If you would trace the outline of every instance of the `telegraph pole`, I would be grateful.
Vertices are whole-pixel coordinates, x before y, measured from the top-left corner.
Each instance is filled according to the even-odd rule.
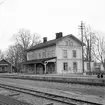
[[[91,72],[91,33],[90,36],[90,43],[89,54],[89,68]]]
[[[83,22],[81,20],[81,25],[79,26],[81,30],[81,34],[82,46],[82,64],[83,74],[84,72],[84,57],[83,44],[83,31],[84,25],[83,27]]]

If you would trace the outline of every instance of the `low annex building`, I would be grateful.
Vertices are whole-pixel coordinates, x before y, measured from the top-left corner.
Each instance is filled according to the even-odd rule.
[[[38,44],[28,49],[27,50],[27,60],[24,64],[24,67],[23,72],[33,73],[38,74],[47,74],[64,73],[82,73],[82,42],[77,38],[71,34],[63,37],[62,32],[58,32],[60,33],[56,33],[56,38],[52,40],[48,41],[47,42],[47,37],[44,37],[43,39],[43,43]]]
[[[14,72],[15,68],[16,69],[11,63],[4,59],[3,58],[0,62],[0,73],[10,73]]]

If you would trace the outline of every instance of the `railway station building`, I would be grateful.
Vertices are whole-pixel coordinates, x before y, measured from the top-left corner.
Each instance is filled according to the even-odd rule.
[[[43,38],[43,42],[32,47],[28,49],[27,50],[27,61],[23,63],[23,70],[22,72],[24,72],[38,74],[50,74],[72,73],[82,73],[82,42],[77,38],[73,35],[72,34],[64,36],[62,32],[58,32],[60,33],[56,33],[55,39],[47,41],[47,37],[45,37]],[[85,45],[84,42],[83,45]]]

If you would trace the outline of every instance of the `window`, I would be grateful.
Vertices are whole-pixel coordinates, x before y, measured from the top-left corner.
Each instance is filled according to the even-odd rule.
[[[50,57],[50,51],[48,51],[47,54],[48,57]]]
[[[68,41],[65,41],[66,46],[68,46]]]
[[[73,42],[71,41],[69,41],[69,46],[73,46]]]
[[[35,59],[37,59],[37,52],[35,55]]]
[[[68,64],[69,63],[65,62],[63,64],[63,70],[68,70]]]
[[[73,68],[74,72],[77,72],[77,62],[73,62]]]
[[[32,53],[32,58],[35,59],[35,52]]]
[[[52,57],[56,56],[55,55],[55,51],[53,49],[52,51]]]
[[[67,50],[63,50],[63,57],[66,58],[67,58]]]
[[[41,59],[41,53],[39,53],[39,59]]]
[[[45,52],[42,52],[42,58],[45,58]]]
[[[87,63],[87,70],[89,70],[89,63]]]
[[[76,50],[73,50],[73,57],[76,57]]]
[[[3,65],[2,67],[2,71],[5,71],[5,67]]]
[[[73,42],[70,40],[66,41],[65,40],[65,45],[68,46],[73,46]]]
[[[31,54],[29,52],[27,55],[27,60],[31,60]]]

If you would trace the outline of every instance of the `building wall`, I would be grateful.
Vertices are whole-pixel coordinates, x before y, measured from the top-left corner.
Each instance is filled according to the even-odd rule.
[[[81,73],[82,71],[82,49],[81,45],[72,39],[71,40],[68,36],[68,38],[66,38],[57,43],[56,48],[57,63],[57,72],[60,73]],[[68,63],[68,70],[67,71],[63,70],[63,63],[66,62]],[[77,62],[77,71],[74,71],[73,68],[73,62]],[[68,51],[67,52],[67,58],[64,57],[64,50]],[[76,50],[76,57],[73,57],[73,50]]]
[[[5,70],[8,72],[12,72],[12,65],[6,61],[5,60],[1,60],[0,63],[0,72],[2,72],[2,67],[5,67]],[[7,66],[4,66],[5,65]]]
[[[65,60],[61,59],[63,60],[59,59],[57,61],[57,73],[81,73],[82,72],[81,65],[82,67],[82,62],[78,60]],[[68,64],[68,70],[64,70],[63,65],[64,62],[67,62]],[[77,62],[77,71],[73,70],[73,62]]]
[[[89,63],[90,62],[86,61],[84,63],[84,68],[85,72],[92,71],[96,70],[95,69],[95,67],[94,62],[92,62],[90,63],[91,69],[90,71],[89,67]]]
[[[63,55],[62,57],[63,53],[63,50],[67,50],[68,54],[68,59],[82,59],[82,49],[81,45],[72,39],[68,37],[69,38],[66,38],[57,43],[56,50],[56,55],[58,59],[62,59]],[[75,58],[73,58],[72,53],[73,50],[76,50],[77,52],[77,57]],[[68,45],[67,46],[66,41],[68,41]],[[69,45],[69,43],[72,43],[72,45]]]
[[[12,72],[12,68],[10,64],[7,69],[10,74]]]
[[[55,57],[56,55],[56,46],[52,46],[50,47],[44,48],[37,50],[28,52],[27,55],[27,60],[31,60],[42,59],[46,58]]]
[[[68,47],[64,46],[66,47],[57,46],[56,51],[56,55],[58,59],[63,59],[63,50],[67,50],[67,58],[69,59],[78,60],[82,60],[82,54],[81,50],[83,49],[76,47]],[[73,52],[71,51],[76,50],[76,57],[73,57]]]

